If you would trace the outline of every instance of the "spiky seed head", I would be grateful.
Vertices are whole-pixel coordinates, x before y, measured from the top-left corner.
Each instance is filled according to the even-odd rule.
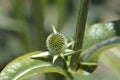
[[[67,47],[67,40],[63,34],[59,33],[53,33],[49,35],[46,41],[46,45],[48,50],[50,51],[51,55],[58,55],[64,52]]]

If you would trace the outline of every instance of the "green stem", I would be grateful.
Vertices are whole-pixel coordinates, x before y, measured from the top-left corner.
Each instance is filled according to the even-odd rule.
[[[33,14],[35,27],[36,37],[35,35],[36,41],[35,40],[36,44],[35,45],[37,46],[37,50],[42,49],[40,50],[45,50],[45,31],[43,25],[44,27],[44,10],[45,6],[44,1],[47,1],[45,0],[32,0]]]
[[[57,27],[59,28],[56,28],[60,31],[62,28],[65,21],[66,15],[66,10],[67,4],[67,0],[56,0],[56,4],[58,9],[57,8],[58,12],[58,18]]]
[[[74,50],[77,50],[82,49],[83,39],[85,30],[85,26],[86,22],[88,9],[89,1],[90,0],[80,0],[80,4],[78,16],[77,24],[76,29],[76,31],[75,42],[76,40]],[[72,71],[73,69],[75,72],[78,68],[80,61],[80,53],[82,52],[79,52],[75,54],[71,57],[70,67]]]
[[[13,7],[13,14],[18,22],[20,23],[18,24],[17,25],[19,29],[19,33],[23,42],[24,46],[27,51],[31,51],[32,49],[32,43],[31,45],[32,41],[31,35],[27,35],[31,33],[30,31],[30,27],[28,25],[27,16],[26,18],[25,10],[26,8],[24,3],[26,2],[23,0],[14,0],[12,1]]]

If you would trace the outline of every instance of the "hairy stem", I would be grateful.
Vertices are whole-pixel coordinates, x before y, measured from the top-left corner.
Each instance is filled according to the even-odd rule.
[[[77,50],[82,49],[83,39],[85,30],[85,26],[86,22],[88,9],[89,1],[90,0],[80,0],[80,4],[78,16],[77,24],[76,29],[76,31],[75,42],[76,40],[74,50]],[[70,68],[75,71],[77,70],[80,62],[80,53],[82,52],[78,52],[71,57]]]

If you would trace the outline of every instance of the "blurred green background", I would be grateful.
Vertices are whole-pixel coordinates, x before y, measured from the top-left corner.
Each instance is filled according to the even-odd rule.
[[[56,29],[66,35],[69,39],[69,37],[74,37],[75,33],[76,23],[79,4],[79,1],[81,0],[0,0],[0,70],[2,70],[5,65],[12,60],[17,57],[24,54],[25,53],[34,51],[39,50],[47,50],[45,46],[45,42],[46,38],[52,31],[51,26],[54,25],[55,25]],[[119,7],[120,3],[120,0],[91,0],[90,3],[88,14],[88,18],[86,24],[89,25],[90,25],[101,22],[107,22],[117,20],[120,18],[120,11]],[[104,59],[100,59],[99,65],[103,65],[100,69],[98,68],[93,74],[97,75],[98,74],[103,73],[103,72],[100,71],[104,71],[104,76],[105,75],[112,75],[116,73],[110,73],[112,69],[112,68],[109,67],[108,64],[104,63]],[[111,53],[112,56],[113,54],[116,59],[116,56],[118,60],[120,59],[120,55],[118,55],[119,51],[120,48],[119,47],[110,50],[104,53]]]

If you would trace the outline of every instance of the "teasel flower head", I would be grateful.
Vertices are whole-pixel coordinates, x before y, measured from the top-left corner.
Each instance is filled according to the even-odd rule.
[[[49,35],[46,41],[46,45],[48,50],[49,50],[50,54],[54,56],[55,55],[59,55],[64,52],[67,48],[67,40],[65,36],[61,33],[56,33],[58,32],[54,33],[53,33]]]
[[[63,53],[64,53],[64,52],[67,48],[67,40],[65,36],[61,33],[58,33],[53,25],[52,24],[53,33],[49,35],[46,41],[46,45],[48,50],[49,50],[50,54],[54,56],[55,55],[59,55]]]

